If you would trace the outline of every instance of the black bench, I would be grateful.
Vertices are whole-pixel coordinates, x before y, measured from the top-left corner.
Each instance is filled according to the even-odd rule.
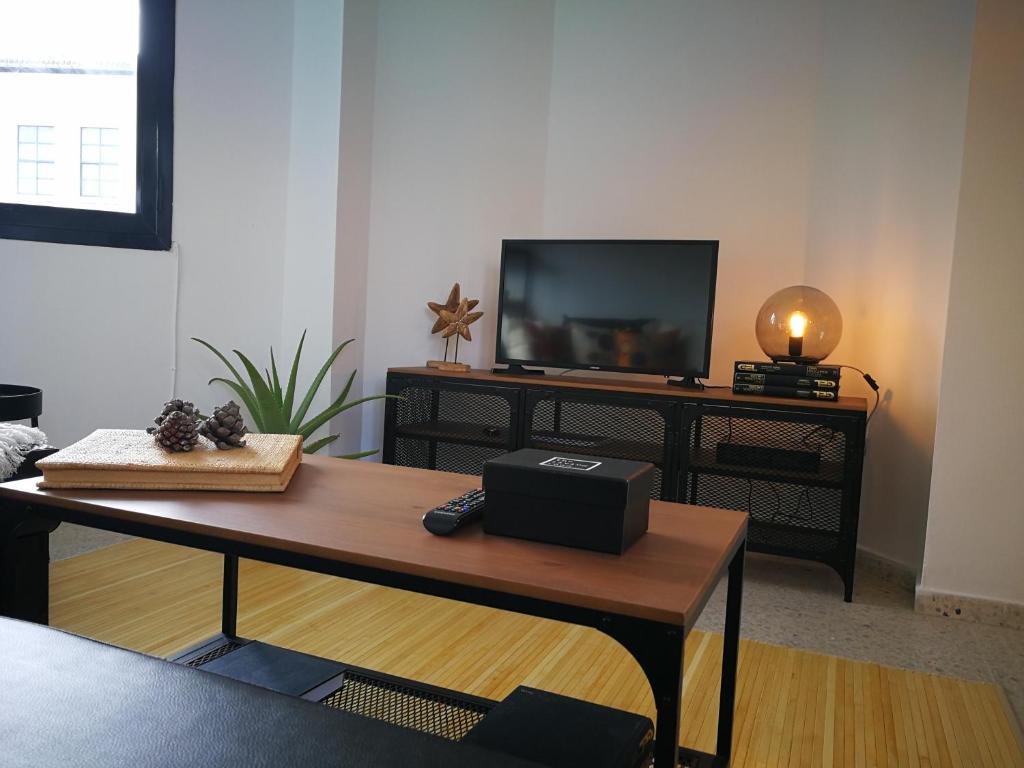
[[[5,768],[50,768],[54,766],[193,768],[304,766],[310,768],[427,766],[441,768],[535,768],[539,765],[469,744],[458,744],[218,676],[26,622],[0,618],[0,752]]]
[[[489,768],[559,768],[581,765],[639,765],[649,756],[652,725],[647,718],[523,687],[492,707],[458,742],[355,714],[231,678],[233,664],[214,675],[188,666],[188,662],[172,663],[30,623],[0,618],[0,751],[5,768],[70,765],[176,768],[180,766],[356,766],[365,767],[430,766]],[[304,656],[244,640],[250,650]],[[338,664],[307,656],[309,663]]]

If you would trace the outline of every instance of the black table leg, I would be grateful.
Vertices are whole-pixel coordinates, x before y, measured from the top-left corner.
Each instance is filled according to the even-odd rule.
[[[719,715],[716,752],[716,764],[724,766],[728,764],[731,756],[738,660],[739,642],[745,549],[745,542],[735,554],[729,568],[724,634]]]
[[[42,624],[48,624],[49,572],[49,535],[57,526],[58,522],[40,518],[32,514],[32,510],[24,505],[15,503],[0,505],[0,615],[11,617]]]
[[[222,633],[229,637],[236,636],[238,588],[238,556],[225,554],[222,589]]]
[[[679,721],[682,709],[684,635],[681,629],[614,625],[608,624],[602,629],[622,643],[637,660],[647,677],[655,698],[656,711],[655,768],[674,768],[678,765],[701,767],[708,766],[728,767],[731,757],[737,676],[745,547],[745,543],[738,549],[729,565],[720,690],[719,720],[715,755],[679,746]]]

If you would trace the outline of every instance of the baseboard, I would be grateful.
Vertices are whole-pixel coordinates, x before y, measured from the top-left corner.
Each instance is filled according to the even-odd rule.
[[[886,580],[910,591],[914,590],[916,582],[916,572],[906,564],[862,547],[858,547],[856,558],[856,568],[869,570]]]
[[[952,593],[945,593],[917,587],[915,594],[915,612],[1018,629],[1024,629],[1024,605]]]

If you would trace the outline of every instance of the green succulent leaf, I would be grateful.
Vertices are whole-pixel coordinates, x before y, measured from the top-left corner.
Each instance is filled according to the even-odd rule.
[[[262,431],[278,434],[289,432],[273,394],[255,366],[240,350],[232,350],[236,355],[241,360],[249,375],[252,385],[252,389],[261,412],[264,424]]]
[[[338,345],[319,370],[298,407],[293,412],[300,360],[306,336],[303,330],[292,363],[287,383],[283,388],[274,351],[270,347],[270,365],[262,374],[248,357],[237,349],[232,350],[240,361],[248,377],[248,381],[229,359],[210,343],[196,337],[192,339],[205,346],[223,362],[235,380],[217,376],[208,383],[222,383],[234,392],[248,410],[257,431],[265,433],[298,434],[308,441],[314,432],[340,413],[369,401],[388,398],[403,399],[396,395],[372,395],[346,403],[353,386],[357,371],[353,370],[347,378],[344,387],[332,404],[317,415],[305,421],[306,415],[325,377],[340,354],[355,339],[349,339]],[[304,452],[313,453],[335,442],[340,435],[332,434],[316,440],[305,446]],[[376,449],[347,455],[341,458],[359,459],[376,454]]]
[[[351,408],[370,401],[395,397],[390,395],[374,395],[365,397],[346,403],[337,401],[331,406],[315,417],[299,427],[297,433],[307,438],[317,429],[332,418],[341,413]]]
[[[332,443],[341,436],[338,434],[333,434],[318,440],[308,445],[304,445],[303,450],[304,453],[311,454],[315,453],[322,448]]]
[[[298,408],[289,425],[291,433],[300,433],[300,426],[325,376],[334,362],[346,346],[354,341],[354,339],[348,339],[336,348],[321,368]]]
[[[246,386],[245,381],[227,357],[209,343],[196,337],[192,337],[192,340],[201,344],[214,353],[226,366],[235,378],[237,382],[243,386]]]
[[[304,330],[299,342],[292,364],[288,382],[283,401],[283,412],[286,420],[291,424],[296,383],[300,359],[307,331]]]
[[[367,457],[372,456],[378,453],[378,449],[376,449],[366,451],[349,454],[338,457],[338,458],[355,460]]]
[[[272,346],[270,350],[271,366],[271,370],[268,376],[268,382],[271,386],[272,391],[279,406],[283,405],[283,396],[281,384],[276,364],[273,348]]]

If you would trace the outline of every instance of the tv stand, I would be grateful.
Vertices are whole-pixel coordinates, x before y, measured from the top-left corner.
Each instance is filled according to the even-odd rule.
[[[492,368],[490,373],[498,375],[513,375],[522,376],[526,375],[535,376],[541,376],[545,375],[545,370],[536,368],[532,369],[526,368],[519,364],[510,364],[503,368]]]
[[[678,387],[690,390],[703,391],[705,385],[692,376],[684,376],[677,379],[668,378],[666,383],[669,385]]]
[[[426,368],[392,368],[387,375],[387,394],[402,396],[385,402],[383,463],[479,475],[488,459],[525,447],[576,454],[650,462],[655,465],[652,497],[706,507],[732,509],[750,513],[748,549],[827,563],[843,577],[845,600],[852,599],[867,404],[863,398],[841,397],[836,401],[816,401],[736,394],[728,388],[691,389],[674,382],[553,375],[540,378],[511,371],[496,375],[488,371],[449,372]]]

